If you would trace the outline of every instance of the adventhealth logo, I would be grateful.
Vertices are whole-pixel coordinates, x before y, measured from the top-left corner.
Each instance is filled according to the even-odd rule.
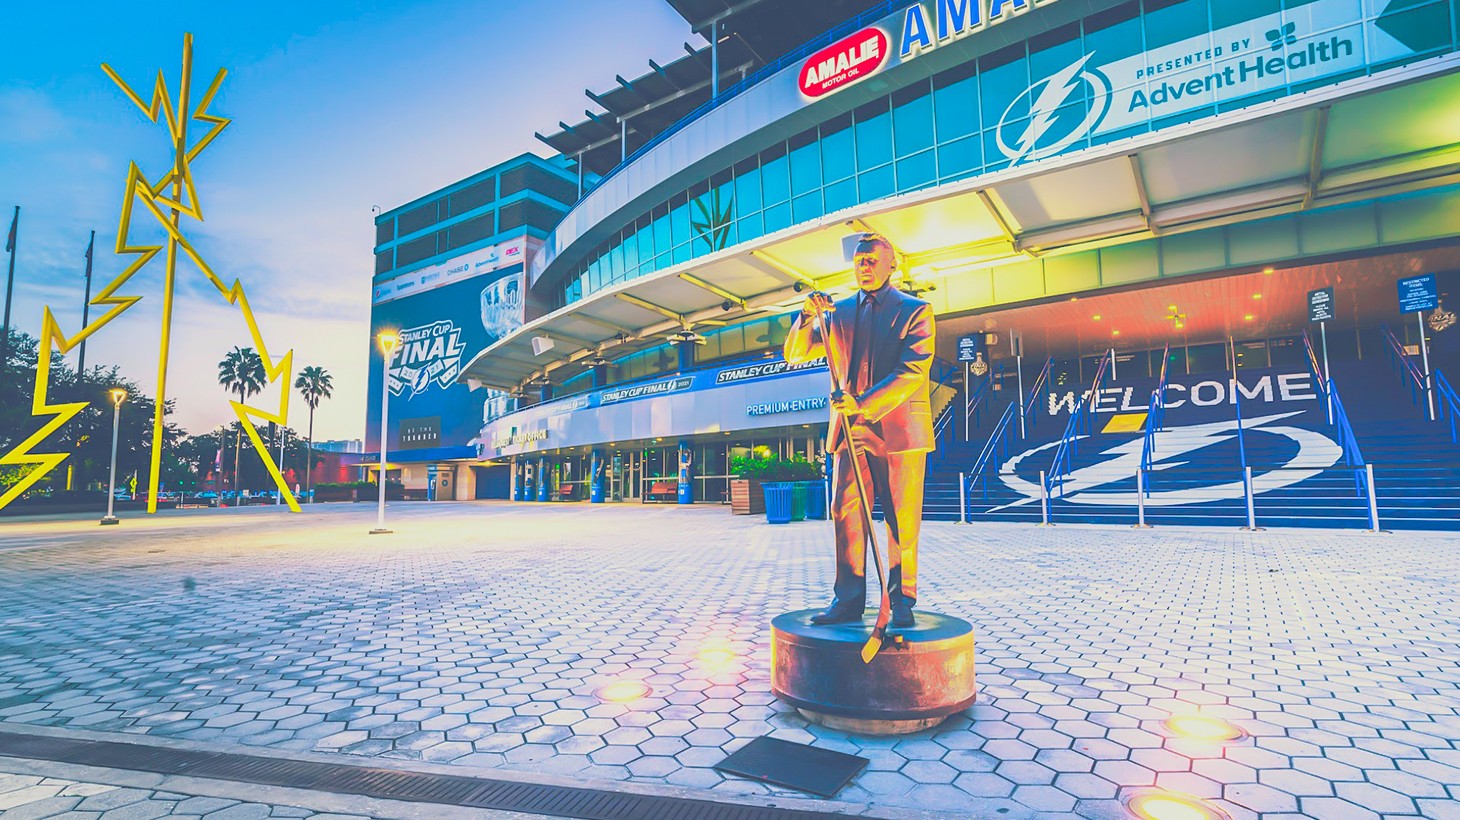
[[[1335,34],[1326,40],[1310,41],[1300,48],[1290,48],[1297,43],[1294,24],[1289,23],[1281,29],[1266,32],[1270,51],[1283,51],[1280,57],[1261,52],[1240,59],[1196,78],[1174,84],[1164,81],[1147,92],[1137,88],[1133,93],[1127,111],[1131,112],[1165,105],[1207,93],[1247,85],[1255,86],[1239,93],[1250,93],[1284,81],[1284,71],[1297,71],[1335,61],[1352,58],[1356,52],[1353,40]]]
[[[1111,82],[1103,72],[1087,65],[1093,56],[1092,52],[1052,75],[1035,83],[1011,103],[999,121],[996,132],[996,141],[1001,152],[1014,164],[1025,161],[1032,161],[1058,154],[1094,131],[1110,109]],[[1088,105],[1068,105],[1088,98]]]

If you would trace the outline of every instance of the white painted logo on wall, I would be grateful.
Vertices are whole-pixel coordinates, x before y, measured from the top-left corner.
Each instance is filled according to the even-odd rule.
[[[523,318],[523,298],[522,273],[501,278],[484,287],[480,294],[481,318],[484,329],[494,341],[504,337],[521,326]]]
[[[461,331],[449,319],[403,330],[400,334],[401,341],[389,371],[388,388],[390,393],[397,396],[408,391],[408,399],[429,391],[434,385],[442,389],[448,388],[454,383],[461,368],[461,357],[466,347],[461,338]]]
[[[1243,422],[1243,435],[1266,434],[1287,438],[1297,445],[1297,451],[1288,461],[1269,471],[1253,471],[1253,494],[1266,493],[1305,481],[1337,463],[1343,455],[1340,446],[1320,432],[1274,423],[1303,413],[1298,411],[1256,417]],[[1133,478],[1141,462],[1144,437],[1136,436],[1101,452],[1100,462],[1070,472],[1063,481],[1063,501],[1091,505],[1135,506],[1137,502]],[[1236,419],[1168,428],[1154,434],[1152,472],[1156,473],[1189,464],[1184,456],[1237,437]],[[1244,488],[1240,475],[1232,480],[1211,485],[1150,491],[1145,502],[1148,506],[1178,506],[1244,498]],[[1040,501],[1040,484],[1018,476],[1020,467],[1041,453],[1048,459],[1059,444],[1057,440],[1026,451],[1008,460],[999,472],[1002,483],[1025,498],[996,509],[1022,506]],[[1126,490],[1101,489],[1117,483],[1129,486]]]

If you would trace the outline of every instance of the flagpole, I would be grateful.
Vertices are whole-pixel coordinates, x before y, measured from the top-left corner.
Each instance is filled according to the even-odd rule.
[[[83,304],[83,318],[82,325],[83,329],[88,325],[89,317],[89,307],[92,278],[95,230],[92,230],[88,247],[85,256],[86,261],[85,278],[85,298]],[[85,362],[86,342],[84,336],[80,343],[77,370],[78,376],[84,378],[85,372]]]
[[[14,272],[18,241],[18,221],[20,206],[16,205],[7,243],[6,250],[10,253],[3,319],[3,331],[0,331],[0,370],[6,369],[8,362],[10,319]]]

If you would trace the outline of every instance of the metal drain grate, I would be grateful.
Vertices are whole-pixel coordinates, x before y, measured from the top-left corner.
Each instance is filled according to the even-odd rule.
[[[97,741],[0,732],[0,756],[31,759],[172,775],[183,775],[403,801],[432,803],[591,820],[809,820],[839,815],[835,813],[722,803],[706,800],[633,794],[597,789],[563,787],[457,775],[446,775],[334,763],[280,759],[251,755],[174,749],[116,741]]]

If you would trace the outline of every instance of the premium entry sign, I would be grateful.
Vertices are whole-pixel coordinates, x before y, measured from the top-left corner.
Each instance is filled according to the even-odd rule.
[[[1432,273],[1398,280],[1397,288],[1400,313],[1410,313],[1435,309],[1438,305],[1438,289],[1436,279]]]
[[[1327,287],[1308,292],[1308,309],[1310,322],[1321,322],[1335,319],[1334,310],[1334,292],[1332,287]]]

